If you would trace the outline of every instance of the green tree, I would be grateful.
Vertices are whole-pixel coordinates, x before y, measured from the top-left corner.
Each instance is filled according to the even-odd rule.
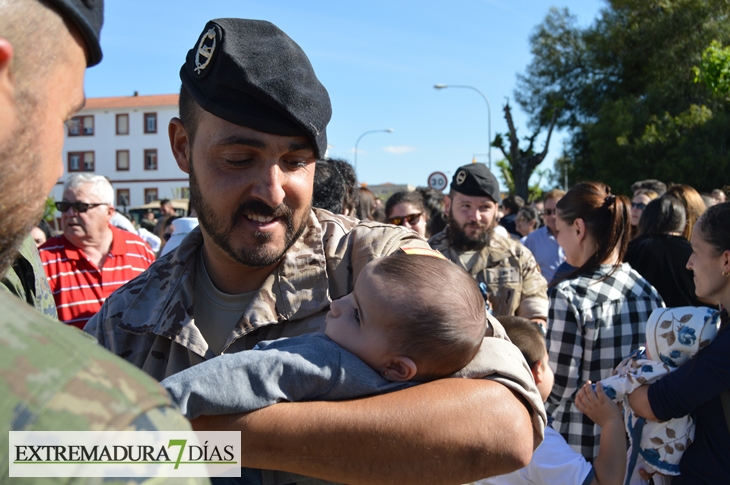
[[[42,219],[50,223],[54,221],[56,212],[55,201],[52,197],[48,197],[45,202],[44,213]]]
[[[566,10],[553,9],[530,38],[533,58],[524,75],[518,79],[516,100],[530,114],[532,126],[544,126],[551,107],[561,106],[557,125],[570,130],[571,138],[566,153],[569,159],[569,180],[600,179],[612,186],[615,192],[627,192],[633,180],[655,177],[666,182],[684,182],[704,191],[718,186],[718,174],[725,174],[730,166],[728,155],[730,143],[728,100],[726,95],[719,96],[707,88],[710,60],[722,59],[722,52],[716,52],[713,58],[703,54],[714,40],[717,49],[730,42],[730,3],[724,0],[609,0],[597,19],[588,28],[579,28],[575,18]],[[694,82],[698,72],[706,75],[701,83]],[[723,77],[715,76],[721,87]]]
[[[693,71],[695,75],[695,82],[702,82],[715,96],[722,96],[726,98],[730,95],[730,46],[723,48],[719,42],[714,40],[707,49],[703,52],[700,66],[693,67]]]

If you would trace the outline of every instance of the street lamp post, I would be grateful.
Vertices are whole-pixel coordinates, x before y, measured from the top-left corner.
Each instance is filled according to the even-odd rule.
[[[486,103],[488,108],[488,157],[490,171],[492,166],[491,149],[491,107],[488,99],[484,93],[480,90],[475,87],[466,85],[455,85],[438,84],[434,85],[434,89],[457,88],[461,88],[470,89],[480,94]]]
[[[355,145],[354,164],[355,173],[357,174],[357,161],[358,149],[358,145],[360,141],[364,136],[372,133],[381,132],[393,133],[395,131],[391,128],[386,129],[374,130],[367,131],[361,134],[358,138]]]

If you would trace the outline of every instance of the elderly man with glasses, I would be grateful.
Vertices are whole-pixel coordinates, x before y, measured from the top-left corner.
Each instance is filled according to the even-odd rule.
[[[154,255],[147,244],[138,236],[112,226],[110,222],[115,210],[112,204],[113,188],[106,178],[98,175],[74,174],[64,184],[63,201],[56,201],[56,207],[62,214],[63,235],[52,238],[39,248],[41,258],[53,295],[60,320],[67,324],[73,325],[82,329],[88,320],[97,313],[108,296],[118,288],[147,269],[154,260]]]

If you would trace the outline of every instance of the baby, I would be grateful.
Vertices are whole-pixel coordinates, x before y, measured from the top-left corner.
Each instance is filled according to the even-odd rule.
[[[162,381],[190,420],[199,416],[248,412],[283,401],[332,400],[348,399],[401,389],[410,385],[449,376],[467,365],[477,353],[485,335],[486,325],[485,303],[475,279],[435,251],[421,250],[400,251],[366,265],[357,280],[352,293],[332,302],[326,317],[326,332],[259,343],[253,350],[220,356],[171,376]]]
[[[623,403],[625,427],[630,438],[629,460],[627,474],[631,484],[647,484],[638,474],[639,468],[664,475],[679,475],[679,462],[683,452],[691,443],[694,436],[694,422],[691,416],[660,422],[647,421],[635,415],[629,405],[627,396],[642,385],[651,383],[674,370],[689,360],[700,350],[707,346],[716,336],[720,320],[719,312],[703,307],[667,308],[654,309],[647,322],[646,333],[646,348],[639,348],[617,366],[612,376],[601,381],[606,394],[615,401]],[[656,474],[655,483],[664,479]]]

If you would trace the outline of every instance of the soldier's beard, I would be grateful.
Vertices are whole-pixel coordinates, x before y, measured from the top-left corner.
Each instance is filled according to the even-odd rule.
[[[488,244],[491,234],[497,223],[496,218],[489,224],[483,224],[476,222],[472,222],[461,225],[454,219],[451,208],[449,209],[448,219],[449,235],[452,246],[459,251],[469,251],[478,250],[484,247]],[[464,229],[468,227],[472,227],[478,229],[475,235],[469,235]]]
[[[10,266],[18,256],[18,249],[33,227],[40,221],[44,211],[46,195],[42,186],[33,180],[32,174],[40,170],[40,155],[36,142],[40,136],[36,126],[33,108],[35,104],[27,95],[17,95],[15,102],[18,109],[18,123],[10,133],[3,135],[4,139],[0,145],[0,168],[2,172],[0,179],[0,276],[4,276]]]
[[[220,247],[230,258],[244,266],[262,268],[270,266],[278,262],[304,232],[311,206],[307,207],[301,221],[294,221],[294,212],[290,207],[283,203],[274,208],[256,200],[252,200],[242,203],[233,214],[229,224],[226,224],[223,215],[218,215],[207,202],[201,192],[195,175],[194,164],[191,158],[190,163],[190,204],[196,210],[200,224],[216,245]],[[253,237],[255,242],[253,246],[247,245],[234,246],[233,230],[245,215],[252,213],[269,217],[280,218],[285,223],[284,245],[278,250],[270,244],[275,236],[270,233],[254,232]]]

